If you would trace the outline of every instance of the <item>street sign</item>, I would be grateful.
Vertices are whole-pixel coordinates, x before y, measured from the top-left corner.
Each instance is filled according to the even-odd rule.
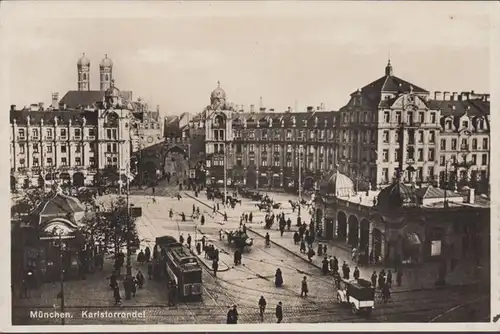
[[[50,236],[46,237],[40,237],[40,240],[56,240],[63,239],[61,240],[68,239],[73,239],[76,237],[74,236]]]

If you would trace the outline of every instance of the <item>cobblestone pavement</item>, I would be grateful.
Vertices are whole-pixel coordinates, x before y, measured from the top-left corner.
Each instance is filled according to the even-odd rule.
[[[256,234],[251,252],[243,254],[243,264],[236,267],[232,264],[233,249],[223,240],[219,240],[218,232],[222,228],[229,229],[238,227],[240,213],[253,211],[256,219],[264,215],[256,212],[254,204],[246,201],[234,210],[228,210],[229,221],[224,223],[219,215],[213,215],[212,210],[184,193],[181,202],[172,196],[178,191],[161,186],[156,188],[156,203],[148,196],[138,194],[131,196],[131,202],[143,207],[143,216],[137,222],[143,246],[153,245],[156,237],[169,234],[177,237],[181,234],[199,238],[204,235],[222,251],[221,258],[230,269],[215,276],[205,267],[203,273],[203,298],[201,302],[182,303],[172,307],[167,306],[167,299],[164,286],[160,282],[148,281],[145,287],[130,301],[123,301],[123,306],[113,306],[112,296],[106,277],[111,271],[109,262],[103,271],[89,276],[86,281],[65,282],[66,310],[74,316],[66,320],[66,324],[204,324],[225,323],[228,307],[234,304],[238,305],[241,323],[260,323],[257,305],[259,295],[264,295],[268,302],[264,323],[275,322],[274,307],[279,300],[284,303],[284,322],[294,323],[341,322],[406,322],[455,321],[464,317],[464,312],[470,318],[470,306],[464,305],[464,301],[475,301],[474,308],[478,310],[474,319],[483,320],[489,309],[489,299],[486,303],[479,300],[488,292],[482,292],[474,287],[449,287],[445,289],[422,291],[403,291],[393,294],[392,300],[386,304],[377,304],[371,318],[353,315],[350,310],[336,301],[336,294],[331,277],[322,276],[317,268],[277,245],[266,248],[263,239]],[[58,285],[46,284],[28,299],[13,298],[13,324],[59,324],[61,320],[41,319],[29,319],[29,310],[52,310],[59,307],[59,300],[55,297],[58,291]],[[145,312],[145,319],[90,319],[82,317],[82,311],[90,310],[131,311]],[[193,204],[199,207],[206,219],[206,224],[202,226],[196,221],[180,222],[179,212],[191,214]],[[303,276],[308,276],[310,294],[307,299],[299,297],[300,283]],[[283,272],[285,286],[277,289],[274,285],[274,272],[279,267]],[[171,207],[176,214],[173,220],[168,219],[168,211]],[[133,259],[134,272],[139,268]],[[206,197],[200,195],[199,200],[206,202]],[[291,210],[285,207],[284,211],[287,215]],[[254,228],[259,232],[261,227],[257,224]],[[272,235],[271,240],[279,238]],[[292,236],[283,236],[287,239]]]

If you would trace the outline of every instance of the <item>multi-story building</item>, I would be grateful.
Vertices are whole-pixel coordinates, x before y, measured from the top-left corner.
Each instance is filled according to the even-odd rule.
[[[241,184],[257,188],[297,188],[299,178],[304,180],[305,188],[311,188],[324,171],[334,169],[336,164],[336,112],[325,111],[323,106],[315,108],[309,106],[306,112],[292,112],[290,107],[286,112],[278,112],[261,107],[256,111],[254,106],[250,106],[250,112],[244,112],[227,103],[225,91],[219,87],[211,93],[211,105],[205,108],[203,119],[205,123],[200,126],[205,127],[207,184],[224,184],[224,176],[229,184]],[[303,157],[299,163],[299,154]]]
[[[428,91],[395,76],[390,61],[386,67],[384,76],[351,94],[349,103],[340,109],[339,137],[339,170],[354,179],[370,180],[372,187],[380,187],[390,183],[398,170],[402,171],[403,181],[410,183],[448,183],[447,187],[456,187],[456,181],[467,183],[488,183],[489,149],[489,123],[490,111],[489,94],[459,93],[436,92],[432,98]]]
[[[45,108],[42,103],[19,109],[12,105],[10,111],[11,188],[14,189],[48,185],[55,181],[76,186],[92,185],[105,182],[107,172],[113,171],[115,180],[118,174],[125,174],[130,162],[131,142],[134,132],[135,123],[142,121],[136,117],[137,112],[128,98],[132,96],[131,92],[122,92],[115,87],[112,77],[112,60],[105,57],[100,65],[101,83],[99,92],[90,90],[90,61],[84,56],[77,61],[78,79],[78,91],[69,91],[59,102],[57,93],[53,94],[52,106]]]
[[[97,109],[62,110],[48,110],[36,107],[28,109],[16,110],[15,106],[11,106],[10,117],[11,124],[10,139],[11,173],[11,186],[13,190],[19,187],[27,188],[34,186],[43,186],[57,180],[64,184],[71,184],[77,187],[99,183],[99,176],[106,177],[101,171],[109,168],[125,175],[130,158],[130,110],[123,108],[120,103],[120,98],[116,89],[112,86],[108,91],[106,104],[99,102]]]
[[[205,129],[207,184],[224,182],[224,164],[228,184],[240,183],[259,188],[296,188],[299,178],[305,188],[311,187],[326,171],[338,170],[352,178],[356,189],[380,188],[389,184],[396,175],[396,170],[401,170],[404,182],[420,184],[440,184],[450,188],[456,187],[459,183],[486,188],[489,180],[489,94],[436,92],[432,97],[430,92],[395,76],[393,68],[389,62],[382,77],[351,94],[349,102],[337,112],[325,110],[324,106],[307,108],[307,112],[292,112],[290,107],[286,112],[277,112],[261,107],[257,110],[252,105],[249,112],[243,112],[241,107],[226,102],[226,92],[219,87],[211,94],[211,105],[205,108],[198,126]],[[304,155],[299,159],[300,150]]]

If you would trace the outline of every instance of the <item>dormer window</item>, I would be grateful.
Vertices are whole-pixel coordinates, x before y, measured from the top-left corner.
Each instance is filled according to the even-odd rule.
[[[307,120],[303,120],[303,126],[306,127],[307,127]]]
[[[319,120],[318,117],[315,117],[315,125],[317,128]]]
[[[446,130],[451,130],[452,128],[452,121],[448,119],[445,122],[445,126]]]
[[[477,124],[477,128],[480,130],[484,130],[484,121],[481,117],[479,120],[478,118]]]
[[[467,120],[463,120],[462,123],[462,127],[466,129],[469,127],[469,122]]]
[[[296,118],[294,117],[292,117],[292,123],[294,127],[296,124]]]

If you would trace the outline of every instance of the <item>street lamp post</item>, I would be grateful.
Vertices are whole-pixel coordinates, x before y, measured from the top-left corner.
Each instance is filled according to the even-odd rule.
[[[127,223],[126,244],[127,250],[126,269],[127,275],[132,275],[131,260],[130,239],[131,235],[130,220],[130,206],[129,202],[130,182],[129,178],[130,170],[130,165],[128,161],[126,167],[126,187],[127,185],[126,194],[126,205],[127,213],[126,220],[127,218],[126,225]]]
[[[299,157],[298,162],[299,166],[299,175],[298,180],[299,184],[298,185],[299,201],[303,200],[302,199],[302,163],[303,147],[301,144],[299,147]]]

